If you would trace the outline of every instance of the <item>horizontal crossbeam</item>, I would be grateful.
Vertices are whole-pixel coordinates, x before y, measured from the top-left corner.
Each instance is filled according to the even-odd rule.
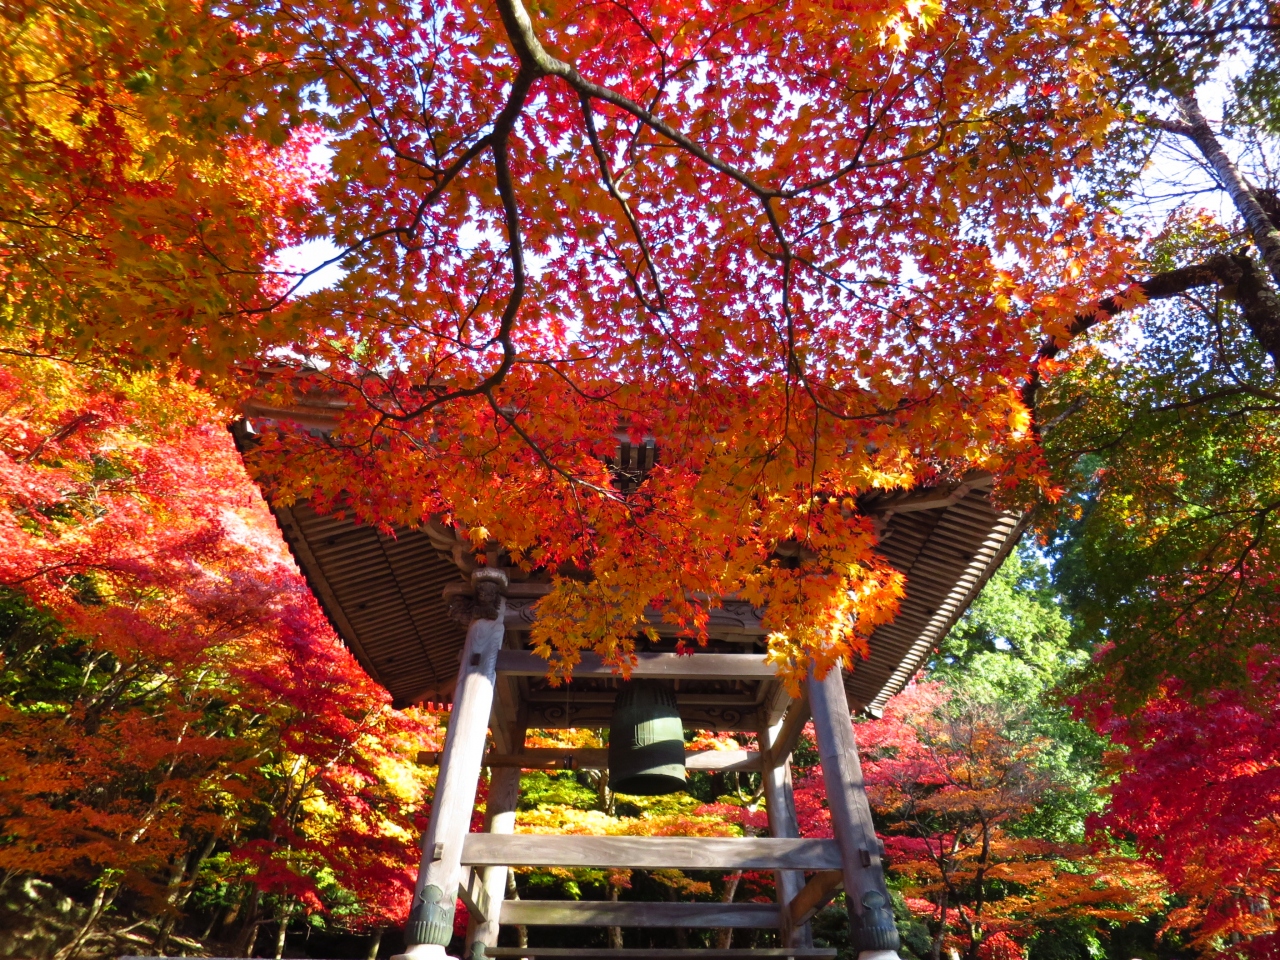
[[[780,925],[778,905],[764,903],[563,901],[510,900],[503,903],[500,918],[503,924],[537,926],[701,927],[708,928],[744,928],[775,929]]]
[[[632,678],[695,679],[745,679],[760,680],[776,677],[776,670],[758,654],[701,653],[687,654],[642,652],[635,654],[636,660],[630,674]],[[534,652],[525,650],[503,650],[498,653],[497,673],[513,676],[544,677],[549,669],[548,662]],[[574,678],[619,677],[618,671],[597,654],[587,652],[581,655],[581,660],[573,669]]]
[[[521,701],[526,713],[529,729],[604,728],[612,723],[613,700],[602,702],[583,702],[569,696],[567,704],[563,698],[557,703],[527,699]],[[684,726],[692,729],[736,733],[755,733],[760,729],[761,719],[758,705],[746,702],[717,705],[697,705],[685,701],[682,694],[677,693],[677,701]]]
[[[505,754],[492,751],[485,756],[484,765],[492,768],[515,767],[528,770],[539,769],[608,769],[608,750],[601,748],[532,748],[518,754]],[[686,768],[693,771],[760,771],[760,757],[757,751],[736,750],[707,750],[685,752]],[[438,765],[442,753],[436,751],[420,751],[417,758],[418,763],[429,766]]]
[[[841,867],[840,851],[835,840],[817,839],[690,837],[609,837],[519,834],[511,835],[469,834],[463,843],[462,864],[474,866],[509,866],[713,870],[835,870]]]

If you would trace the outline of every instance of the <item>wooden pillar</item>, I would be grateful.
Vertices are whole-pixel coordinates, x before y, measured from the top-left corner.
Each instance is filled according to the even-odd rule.
[[[759,732],[763,792],[766,802],[770,835],[777,838],[796,838],[800,837],[792,787],[790,751],[781,753],[788,745],[780,743],[780,735],[787,720],[785,715],[774,724]],[[793,930],[790,921],[790,903],[804,886],[804,872],[789,870],[775,871],[775,888],[781,914],[781,940],[784,946],[807,947],[812,946],[811,928],[808,922]]]
[[[865,790],[862,772],[841,670],[834,666],[821,681],[811,672],[807,682],[811,710],[835,836],[841,850],[842,868],[853,942],[860,960],[896,960],[900,941],[893,918],[880,851]]]
[[[468,931],[466,956],[470,958],[482,957],[484,946],[497,946],[501,908],[506,893],[509,866],[490,866],[483,869],[483,886],[489,910],[488,916],[484,919],[473,918]],[[514,830],[522,769],[514,767],[505,767],[492,770],[486,813],[486,833],[510,835]]]
[[[422,857],[406,934],[407,950],[395,960],[442,960],[453,933],[453,922],[461,872],[462,843],[468,833],[486,745],[487,728],[494,696],[497,654],[503,643],[505,603],[500,593],[508,578],[498,570],[483,568],[472,573],[476,601],[459,667],[445,745],[440,763],[429,823],[421,843]]]

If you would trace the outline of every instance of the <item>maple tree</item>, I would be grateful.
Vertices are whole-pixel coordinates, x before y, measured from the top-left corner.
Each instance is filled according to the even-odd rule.
[[[388,700],[340,646],[288,558],[272,519],[245,474],[212,399],[186,383],[106,372],[58,361],[0,354],[0,724],[4,775],[0,780],[0,864],[7,886],[35,878],[54,882],[87,901],[73,926],[58,931],[57,955],[64,960],[144,925],[160,950],[198,906],[210,914],[236,949],[246,952],[264,924],[277,923],[282,937],[290,913],[332,913],[351,927],[400,923],[407,911],[422,781],[410,759],[417,748],[439,738],[430,716],[390,711]]]
[[[1207,956],[1269,957],[1275,952],[1279,929],[1271,905],[1277,887],[1273,878],[1280,853],[1275,827],[1280,747],[1273,715],[1277,689],[1274,666],[1254,669],[1256,695],[1248,698],[1235,691],[1218,692],[1199,704],[1187,699],[1174,682],[1131,717],[1104,706],[1094,711],[1094,721],[1119,747],[1112,761],[1119,777],[1111,789],[1108,807],[1098,819],[1097,827],[1134,842],[1182,897],[1182,904],[1170,913],[1165,926],[1168,931],[1185,931],[1192,945]]]
[[[315,136],[276,123],[277,112],[260,104],[246,108],[245,93],[227,84],[234,76],[253,73],[260,54],[234,22],[202,4],[161,0],[121,3],[112,0],[26,0],[8,5],[0,22],[0,219],[0,326],[40,336],[41,349],[65,356],[92,353],[100,364],[167,366],[174,362],[225,376],[227,365],[288,334],[264,308],[278,286],[269,275],[276,251],[296,241],[313,173],[306,159]]]
[[[1022,955],[1016,944],[1036,934],[1038,925],[1068,918],[1127,922],[1142,918],[1163,906],[1162,885],[1142,864],[1121,854],[1057,840],[1019,828],[1050,792],[1061,788],[1036,760],[1049,744],[1039,738],[1014,733],[1023,720],[1014,712],[926,682],[912,687],[890,702],[883,718],[859,724],[860,746],[870,755],[865,767],[870,797],[887,824],[884,841],[894,873],[906,879],[907,905],[927,922],[931,939],[928,954],[937,960],[945,947],[968,958]]]
[[[394,524],[442,514],[468,528],[477,547],[569,575],[559,579],[538,621],[543,650],[568,669],[584,644],[622,662],[644,606],[662,606],[696,633],[707,612],[691,596],[735,594],[768,603],[774,659],[790,678],[865,654],[866,636],[893,612],[900,579],[874,554],[874,531],[855,506],[858,494],[984,469],[1038,475],[1019,391],[1042,328],[1057,329],[1119,277],[1125,246],[1107,234],[1108,211],[1070,194],[1117,115],[1105,99],[1105,67],[1121,49],[1110,16],[1087,2],[954,4],[877,2],[844,12],[818,4],[544,4],[442,5],[426,20],[415,3],[144,4],[128,12],[105,0],[97,7],[28,3],[5,30],[12,124],[26,136],[14,149],[7,322],[42,331],[57,350],[108,344],[125,356],[178,358],[224,391],[228,360],[271,360],[279,392],[320,389],[344,407],[337,430],[320,443],[287,432],[261,445],[258,466],[276,494]],[[607,463],[618,435],[658,438],[659,460],[636,496],[620,493]],[[342,277],[320,291],[272,258],[300,238],[331,241]],[[77,244],[45,243],[44,223],[73,214]],[[39,264],[66,294],[45,299],[27,277]],[[300,161],[322,143],[328,168],[321,174]],[[781,563],[774,550],[792,540],[804,544]]]
[[[424,23],[413,5],[349,3],[324,14],[301,2],[270,7],[272,45],[289,55],[288,88],[315,102],[296,116],[324,128],[333,175],[314,187],[343,277],[289,305],[309,365],[298,379],[277,375],[279,391],[319,390],[344,407],[336,429],[321,440],[285,431],[260,444],[254,462],[278,498],[304,497],[374,522],[414,523],[442,514],[467,529],[477,549],[557,572],[554,592],[540,603],[534,639],[558,669],[569,670],[585,645],[624,665],[644,608],[661,607],[695,633],[707,612],[689,597],[737,594],[767,605],[773,660],[793,682],[814,661],[821,671],[865,653],[868,633],[892,614],[901,579],[875,555],[873,530],[855,507],[858,493],[1022,462],[1005,454],[1027,438],[1018,390],[1043,324],[1064,323],[1118,272],[1122,245],[1106,242],[1105,211],[1081,206],[1064,189],[1103,138],[1113,114],[1093,93],[1101,64],[1115,51],[1107,15],[1084,4],[869,4],[848,16],[819,5],[542,5],[501,0],[493,5],[448,5]],[[634,495],[618,491],[609,464],[618,436],[657,439],[658,461]],[[798,563],[777,562],[775,548],[799,540]]]
[[[1224,63],[1247,57],[1230,123],[1271,130],[1275,68],[1266,3],[1012,4],[875,3],[844,12],[818,5],[541,4],[445,5],[425,21],[412,3],[155,4],[120,10],[106,0],[94,7],[28,2],[5,29],[6,108],[15,131],[7,268],[9,322],[43,331],[57,350],[109,343],[119,355],[180,359],[220,388],[230,360],[270,360],[276,394],[321,391],[342,413],[324,439],[285,431],[261,444],[256,467],[275,495],[389,524],[443,517],[464,526],[480,551],[557,572],[556,591],[542,603],[537,638],[556,670],[569,670],[585,645],[624,665],[643,608],[661,607],[696,634],[707,613],[696,597],[736,594],[768,605],[773,659],[789,679],[866,653],[866,636],[893,613],[901,581],[876,555],[874,531],[856,509],[859,494],[988,469],[1029,499],[1051,482],[1027,421],[1053,356],[1095,324],[1146,302],[1213,287],[1232,290],[1251,336],[1276,355],[1274,194],[1253,186],[1195,100],[1195,90]],[[1235,248],[1173,263],[1137,262],[1110,201],[1132,193],[1133,158],[1151,135],[1181,138],[1202,154],[1226,189],[1264,266]],[[637,492],[615,458],[617,440],[657,439],[659,460]],[[333,244],[333,256],[313,272],[284,269],[277,252],[304,237]],[[46,243],[48,222],[75,215],[77,244]],[[38,267],[57,279],[59,296],[43,297],[26,277]],[[310,283],[329,266],[342,271],[326,290]]]
[[[1102,810],[1102,788],[1109,782],[1102,759],[1109,742],[1078,717],[1068,694],[1077,690],[1090,662],[1091,646],[1081,635],[1052,579],[1055,572],[1034,549],[1024,543],[1003,562],[927,664],[923,675],[968,699],[1016,711],[1019,730],[1036,738],[1035,764],[1055,787],[1038,798],[1035,811],[1020,828],[1050,840],[1079,844],[1086,839],[1086,819]]]

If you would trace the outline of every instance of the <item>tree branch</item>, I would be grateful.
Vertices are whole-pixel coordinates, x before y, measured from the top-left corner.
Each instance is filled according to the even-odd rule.
[[[557,76],[564,80],[582,97],[601,100],[612,104],[629,113],[642,123],[696,157],[712,168],[734,180],[761,199],[782,196],[782,191],[759,184],[744,171],[715,156],[684,134],[667,124],[640,105],[620,94],[583,78],[573,66],[550,55],[541,44],[535,33],[527,12],[521,0],[498,0],[497,5],[514,52],[522,64],[539,76]]]
[[[1262,347],[1271,357],[1276,369],[1280,371],[1280,299],[1255,260],[1245,251],[1232,254],[1217,254],[1199,263],[1158,274],[1131,286],[1124,294],[1103,298],[1091,311],[1077,314],[1064,337],[1047,339],[1038,351],[1029,377],[1023,388],[1023,402],[1034,412],[1036,395],[1041,383],[1040,368],[1043,361],[1053,359],[1073,340],[1096,325],[1147,302],[1168,299],[1200,287],[1215,286],[1231,290],[1249,328]]]

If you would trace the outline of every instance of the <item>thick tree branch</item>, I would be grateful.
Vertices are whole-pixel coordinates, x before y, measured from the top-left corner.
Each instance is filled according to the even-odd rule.
[[[762,199],[783,196],[780,191],[759,184],[745,172],[715,156],[684,134],[664,122],[642,106],[610,89],[591,82],[582,77],[573,66],[550,55],[541,44],[535,33],[527,12],[521,0],[497,0],[498,9],[513,50],[523,66],[542,76],[556,76],[566,81],[581,97],[601,100],[617,106],[719,172],[731,178]]]
[[[1232,292],[1250,332],[1271,358],[1276,369],[1280,371],[1280,298],[1253,257],[1244,251],[1233,254],[1218,254],[1199,263],[1158,274],[1135,284],[1125,294],[1104,298],[1090,312],[1077,314],[1064,337],[1050,338],[1044,342],[1038,352],[1029,377],[1023,388],[1023,401],[1034,412],[1036,395],[1041,383],[1040,369],[1042,361],[1053,359],[1073,340],[1096,325],[1147,302],[1168,299],[1200,287],[1216,286]]]
[[[400,413],[379,409],[382,419],[403,423],[417,418],[427,411],[464,398],[489,395],[502,382],[516,361],[516,350],[512,338],[526,286],[526,269],[521,231],[519,206],[509,166],[508,147],[510,135],[524,105],[533,80],[532,72],[522,69],[516,76],[508,101],[486,141],[492,149],[496,182],[504,214],[512,276],[511,288],[496,333],[481,345],[480,350],[501,346],[502,358],[492,372],[475,385],[439,392],[422,405]]]
[[[1274,190],[1254,188],[1253,193],[1255,198],[1274,226],[1280,227],[1280,196]]]
[[[1186,123],[1176,120],[1155,116],[1142,118],[1139,123],[1143,126],[1189,138],[1192,134],[1191,127]]]

